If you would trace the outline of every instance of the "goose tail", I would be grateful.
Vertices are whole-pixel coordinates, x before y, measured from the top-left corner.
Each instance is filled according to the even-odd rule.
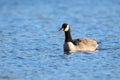
[[[97,42],[97,44],[100,44],[102,42]]]

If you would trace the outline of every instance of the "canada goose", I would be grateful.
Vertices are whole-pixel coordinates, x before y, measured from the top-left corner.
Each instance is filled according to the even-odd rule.
[[[97,49],[99,42],[96,41],[96,40],[85,38],[76,39],[72,39],[71,34],[70,28],[69,24],[65,23],[64,23],[60,29],[60,30],[58,31],[63,30],[65,34],[64,50],[64,52],[70,52],[68,53],[75,52],[88,52],[95,51]]]

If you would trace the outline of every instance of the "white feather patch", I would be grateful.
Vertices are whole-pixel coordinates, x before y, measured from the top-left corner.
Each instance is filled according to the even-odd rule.
[[[96,48],[99,46],[97,43]]]
[[[72,42],[67,42],[68,47],[70,51],[76,50],[76,48]]]

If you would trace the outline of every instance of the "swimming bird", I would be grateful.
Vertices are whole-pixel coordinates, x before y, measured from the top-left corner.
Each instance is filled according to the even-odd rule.
[[[62,26],[59,31],[62,30],[64,31],[65,35],[64,48],[64,52],[70,52],[68,53],[75,52],[89,52],[96,51],[99,43],[101,43],[93,39],[84,38],[76,39],[72,39],[70,27],[70,25],[66,23],[63,24],[62,25]]]

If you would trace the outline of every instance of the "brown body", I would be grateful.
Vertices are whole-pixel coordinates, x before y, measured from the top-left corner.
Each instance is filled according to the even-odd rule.
[[[98,46],[98,42],[95,40],[90,39],[86,38],[82,38],[80,39],[76,39],[71,42],[65,42],[64,45],[64,52],[79,52],[77,51],[83,52],[96,51],[96,50]]]

